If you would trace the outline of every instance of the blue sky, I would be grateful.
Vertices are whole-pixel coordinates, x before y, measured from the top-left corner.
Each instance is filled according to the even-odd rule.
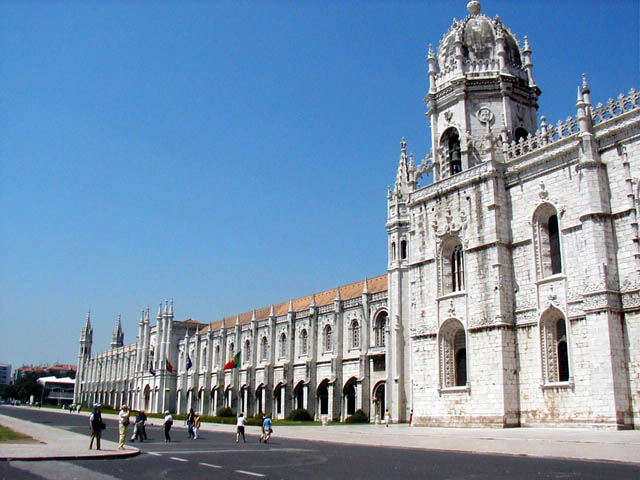
[[[403,135],[418,161],[428,152],[428,128],[423,101],[428,82],[426,56],[429,42],[436,46],[454,18],[466,17],[466,1],[303,1],[0,2],[0,234],[0,363],[76,363],[78,338],[87,310],[92,309],[95,353],[107,347],[117,316],[121,313],[126,343],[134,342],[141,309],[174,298],[177,318],[209,321],[385,273],[386,265],[386,189],[393,183]],[[575,115],[576,90],[582,72],[587,73],[595,103],[639,86],[639,1],[580,1],[482,1],[483,13],[500,16],[520,41],[527,34],[533,51],[534,76],[542,91],[539,113],[552,122]]]

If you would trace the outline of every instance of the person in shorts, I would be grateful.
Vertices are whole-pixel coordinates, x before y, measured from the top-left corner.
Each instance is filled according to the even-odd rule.
[[[246,422],[243,413],[239,413],[239,415],[237,419],[237,424],[236,422],[237,428],[236,443],[240,442],[239,441],[240,436],[242,436],[244,442],[246,443],[245,434],[245,424]]]

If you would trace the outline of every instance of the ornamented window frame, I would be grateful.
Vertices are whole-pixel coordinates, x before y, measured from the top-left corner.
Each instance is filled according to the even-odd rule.
[[[531,213],[531,217],[530,224],[532,229],[533,251],[536,279],[539,282],[545,280],[556,275],[562,275],[566,272],[562,233],[561,219],[564,213],[565,209],[556,202],[551,200],[543,182],[540,183],[541,190],[539,193],[540,200]],[[556,215],[558,231],[558,240],[557,253],[559,257],[559,271],[553,274],[553,252],[549,232],[549,220]]]
[[[268,361],[268,340],[266,335],[263,335],[261,339],[260,359],[263,363],[264,362]]]
[[[356,349],[360,348],[361,337],[360,334],[360,323],[357,318],[353,318],[350,325],[350,349]]]
[[[333,351],[333,330],[330,324],[328,322],[323,328],[323,351],[326,353]]]
[[[439,363],[439,372],[440,392],[457,392],[470,390],[469,373],[468,343],[467,332],[462,322],[456,318],[448,318],[441,326],[438,333]],[[465,354],[464,377],[464,383],[459,380],[462,373],[458,368],[457,363],[457,358],[463,348]],[[460,340],[460,334],[464,340],[462,345],[459,344]]]
[[[383,309],[375,313],[373,324],[373,335],[374,347],[386,347],[386,330],[387,324],[389,320],[389,316],[387,311]],[[383,322],[379,321],[383,313],[385,318]]]
[[[571,360],[571,352],[569,339],[570,335],[569,322],[564,314],[557,307],[550,307],[540,316],[539,323],[540,345],[541,375],[541,386],[543,389],[554,388],[573,388],[574,384],[572,373]],[[560,332],[564,335],[559,336],[559,329],[561,322],[564,325]],[[564,352],[560,351],[560,343],[564,343]],[[566,372],[562,372],[562,364],[566,364]]]
[[[438,276],[439,280],[438,284],[440,297],[452,294],[460,294],[466,292],[467,280],[465,276],[465,265],[466,259],[464,243],[461,238],[456,235],[448,235],[440,241],[438,259]],[[454,286],[454,276],[457,272],[458,277]],[[458,268],[454,265],[458,261]],[[456,253],[456,259],[453,258]]]
[[[286,358],[287,356],[287,337],[285,332],[280,333],[280,358]]]
[[[308,354],[308,333],[306,328],[303,328],[300,333],[300,356],[307,356]]]

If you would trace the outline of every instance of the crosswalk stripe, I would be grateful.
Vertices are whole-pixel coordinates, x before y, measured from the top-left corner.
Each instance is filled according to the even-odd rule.
[[[170,459],[171,459],[182,462],[188,462],[188,460],[186,459],[181,458],[177,457],[170,457]]]
[[[222,466],[210,464],[208,463],[201,462],[200,465],[208,467],[215,468],[219,469],[223,467],[220,467]]]
[[[242,470],[235,470],[236,473],[240,473],[252,476],[261,477],[265,477],[266,475],[253,472],[246,471]]]
[[[146,452],[150,455],[155,456],[162,456],[162,454],[155,452]]]

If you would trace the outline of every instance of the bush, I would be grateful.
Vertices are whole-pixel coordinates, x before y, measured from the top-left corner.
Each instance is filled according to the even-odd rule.
[[[291,411],[287,417],[287,420],[294,421],[313,421],[313,419],[309,412],[305,409],[296,409],[292,411]]]
[[[219,409],[216,416],[226,418],[235,417],[235,414],[234,414],[232,409],[228,407],[224,407],[224,408]]]
[[[350,416],[345,419],[345,423],[368,423],[369,419],[367,415],[360,409],[358,409],[354,414]]]

